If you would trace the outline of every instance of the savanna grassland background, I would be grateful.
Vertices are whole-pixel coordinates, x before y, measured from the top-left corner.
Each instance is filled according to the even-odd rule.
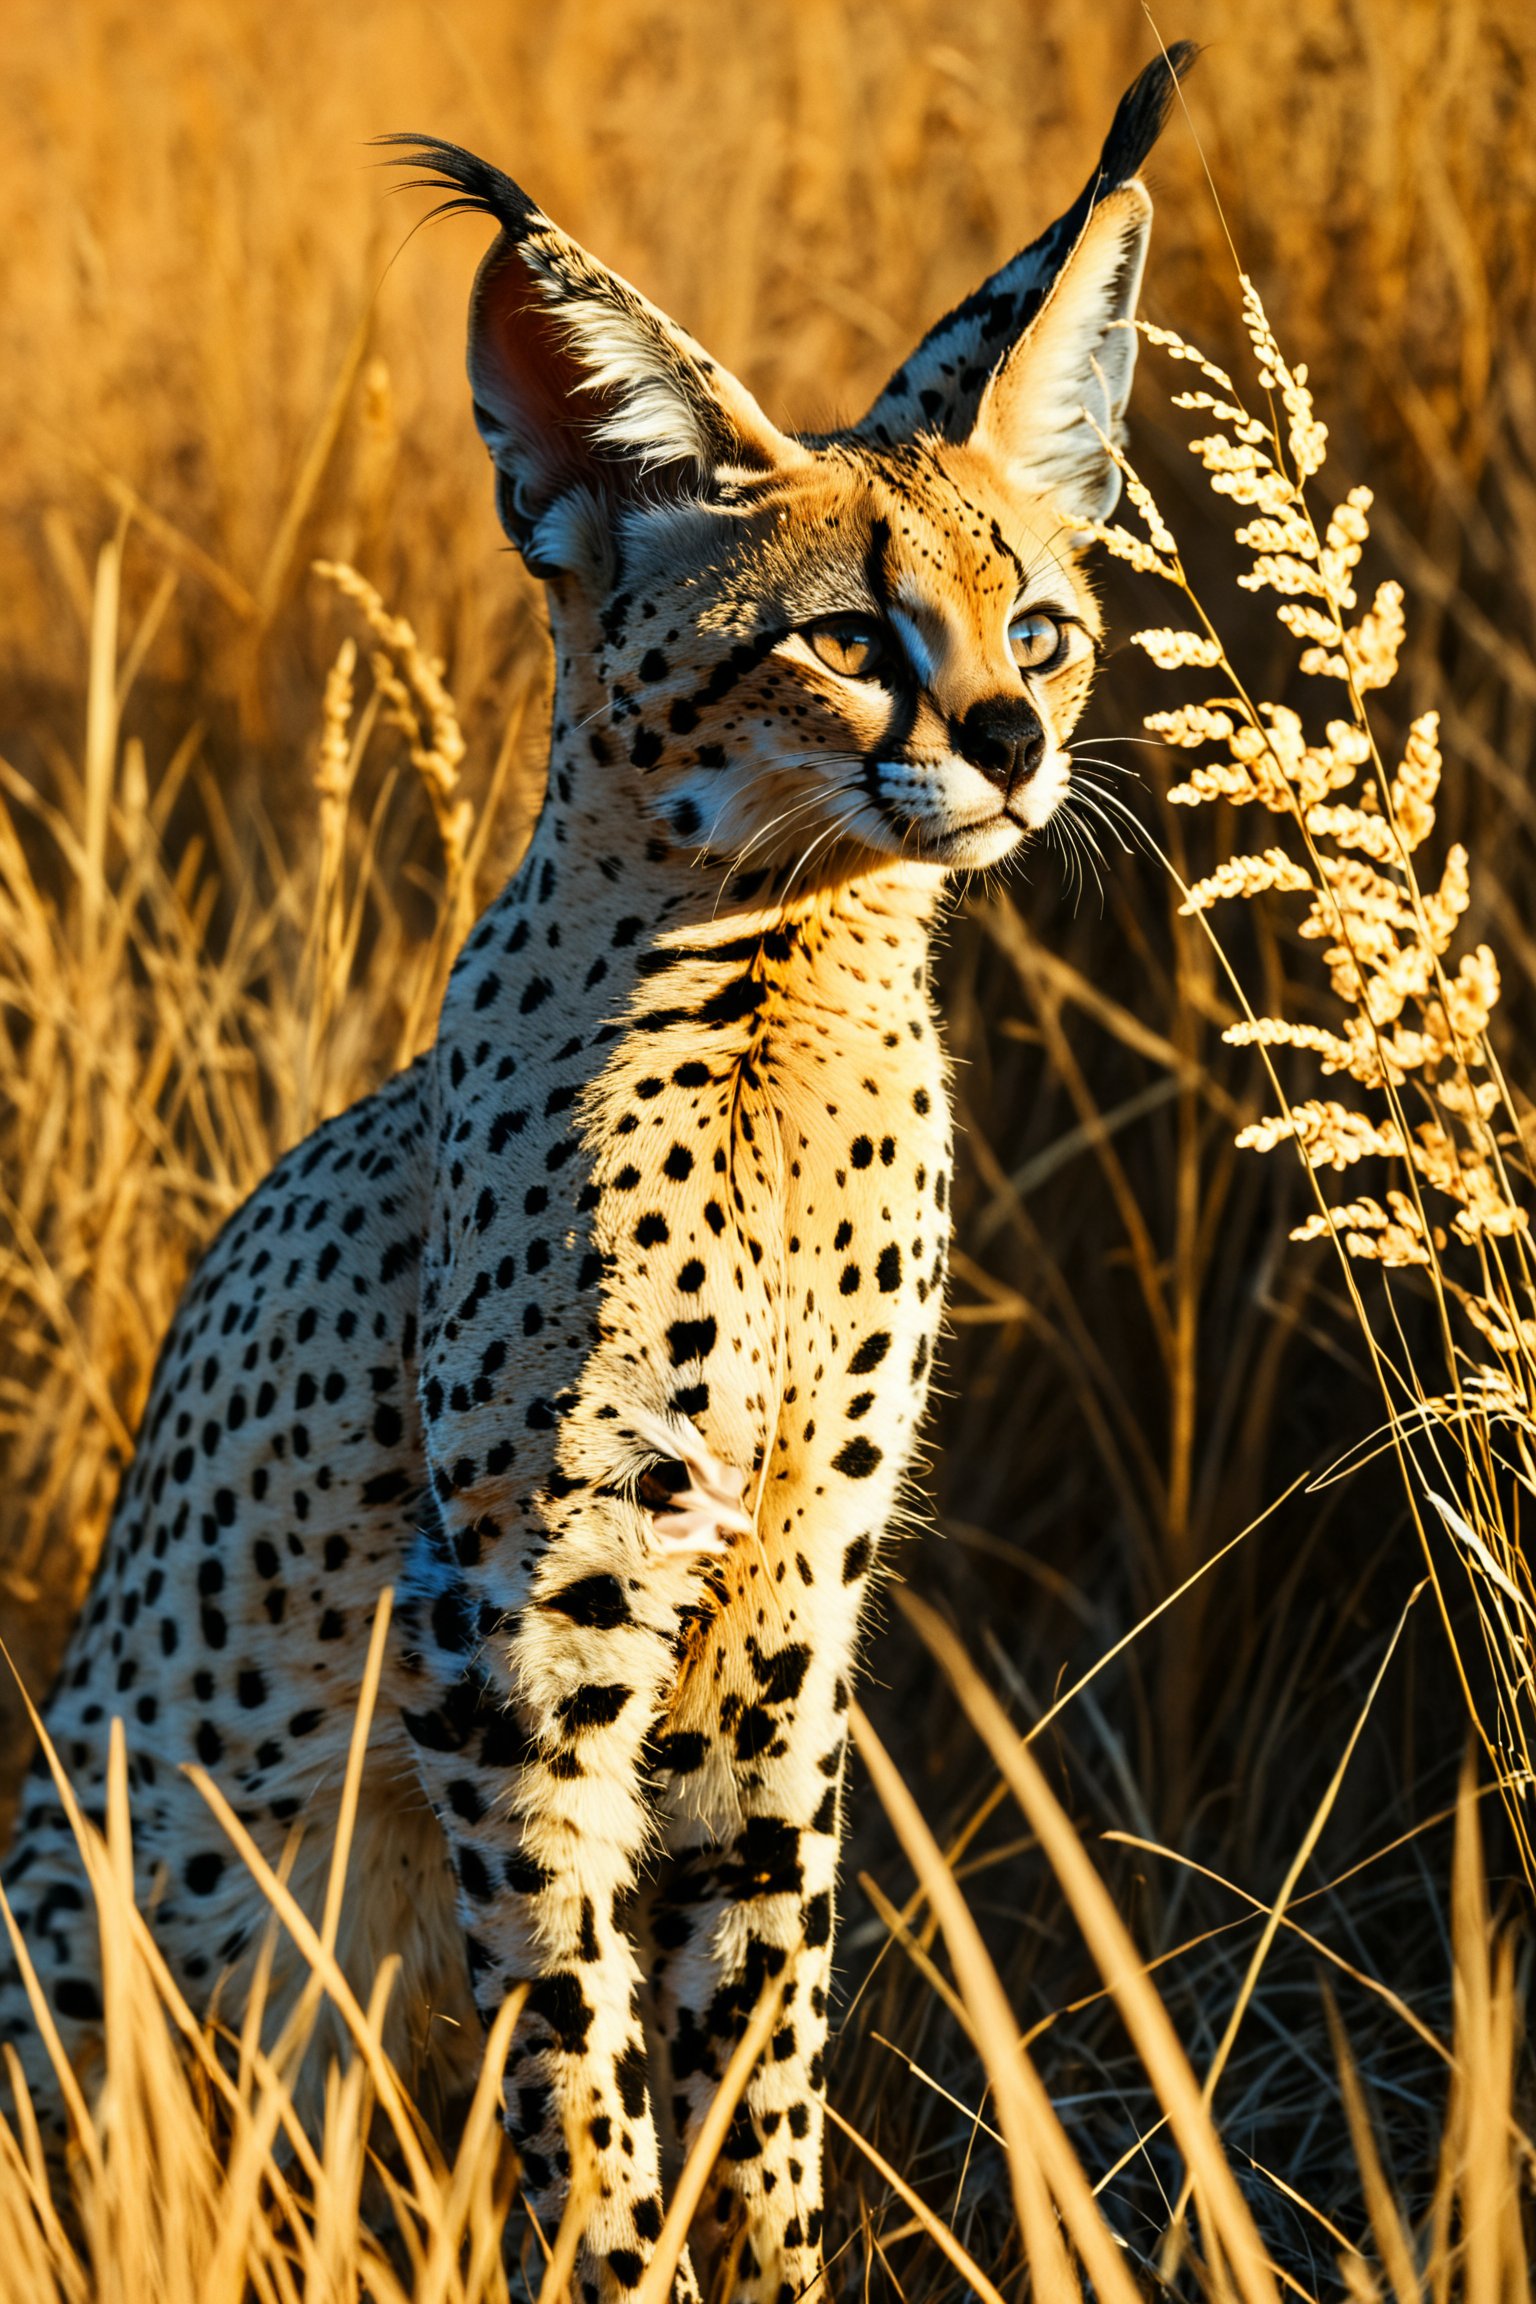
[[[503,547],[461,370],[465,301],[484,226],[454,218],[408,240],[422,197],[390,195],[365,139],[418,127],[481,149],[738,370],[780,421],[816,427],[858,410],[928,322],[1067,204],[1153,34],[1134,0],[546,3],[8,0],[0,52],[0,1631],[39,1694],[85,1582],[187,1263],[283,1147],[419,1046],[456,936],[516,858],[539,799],[548,669],[538,590]],[[1084,892],[1048,848],[959,901],[943,967],[962,1127],[953,1326],[932,1433],[931,1522],[899,1562],[1020,1729],[1115,1651],[1032,1745],[1146,1962],[1197,2077],[1241,2008],[1213,2095],[1216,2127],[1280,2281],[1297,2295],[1520,2294],[1529,2188],[1525,1867],[1469,1716],[1492,1717],[1475,1594],[1449,1535],[1417,1533],[1339,1258],[1286,1237],[1313,1204],[1295,1158],[1238,1153],[1233,1135],[1272,1101],[1255,1053],[1222,1044],[1232,992],[1156,857],[1112,851]],[[1143,311],[1238,362],[1234,241],[1333,433],[1323,498],[1368,479],[1378,496],[1366,573],[1405,584],[1410,637],[1379,718],[1385,744],[1437,707],[1447,763],[1438,831],[1472,853],[1471,935],[1498,948],[1505,985],[1495,1036],[1521,1114],[1536,1085],[1536,18],[1523,0],[1188,0],[1159,27],[1207,46],[1149,174],[1159,208]],[[1103,1988],[1087,1925],[913,1620],[890,1605],[866,1673],[865,1710],[949,1858],[1039,2071],[1137,2284],[1260,2297],[1206,2190],[1193,2258],[1164,2246],[1191,2141],[1170,2114],[1170,2068]],[[841,2127],[832,2134],[834,2293],[925,2300],[981,2291],[931,2231],[936,2217],[1009,2300],[1034,2280],[964,1989],[873,1782],[856,1762],[831,2102],[906,2188]],[[183,2247],[97,2196],[97,2263],[71,2287],[63,2232],[33,2256],[9,2207],[0,2292],[167,2294],[496,2293],[494,2259],[452,2237],[494,2219],[483,2169],[414,2273],[377,2191],[357,2210],[361,2148],[332,2185],[326,2248],[252,2176],[243,2213],[277,2233],[265,2271],[210,2270],[218,2171],[195,2162]],[[1143,357],[1130,444],[1262,695],[1293,695],[1295,650],[1251,595],[1154,360]],[[1085,741],[1189,880],[1231,849],[1224,812],[1169,809],[1170,755],[1132,739],[1168,682],[1124,647],[1106,663]],[[1278,906],[1222,930],[1259,1005],[1320,1017],[1319,971]],[[1111,642],[1167,613],[1155,586],[1106,567]],[[371,628],[315,560],[354,565],[417,639]],[[1433,1312],[1409,1284],[1392,1295],[1404,1353],[1440,1350]],[[0,1688],[6,1796],[28,1742],[18,1702]],[[1249,1974],[1268,1910],[1299,1859],[1289,1912]],[[363,2083],[334,2116],[363,2134]]]

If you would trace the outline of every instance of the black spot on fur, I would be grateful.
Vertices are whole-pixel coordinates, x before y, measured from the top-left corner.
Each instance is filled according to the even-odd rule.
[[[618,1718],[631,1698],[632,1690],[621,1684],[584,1686],[563,1699],[558,1708],[563,1725],[570,1732],[611,1725]]]
[[[536,1980],[529,1993],[525,2011],[530,2018],[542,2018],[553,2033],[557,2043],[566,2053],[579,2054],[584,2049],[594,2014],[583,1993],[579,1978],[567,1971],[559,1971]]]
[[[578,1580],[547,1597],[542,1603],[550,1612],[562,1614],[583,1628],[609,1630],[631,1621],[631,1612],[622,1586],[615,1575],[599,1572]]]
[[[852,1479],[862,1479],[871,1475],[882,1461],[883,1451],[863,1434],[858,1434],[849,1439],[832,1459],[833,1469]]]

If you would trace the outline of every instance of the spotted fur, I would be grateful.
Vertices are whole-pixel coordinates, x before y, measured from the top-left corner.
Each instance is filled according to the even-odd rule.
[[[469,374],[508,532],[547,581],[558,671],[547,801],[525,863],[467,940],[428,1056],[289,1154],[211,1246],[171,1327],[102,1562],[46,1717],[88,1808],[100,1809],[109,1721],[125,1721],[142,1889],[171,1968],[193,1997],[239,2010],[262,1906],[182,1767],[209,1770],[274,1860],[297,1833],[296,1891],[318,1901],[370,1625],[381,1586],[399,1595],[368,1764],[341,1953],[364,1993],[385,1954],[402,1955],[394,2048],[418,2075],[451,2087],[510,1989],[529,1987],[504,2082],[526,2199],[550,2231],[576,2167],[591,2198],[577,2279],[586,2304],[615,2304],[638,2283],[664,2220],[663,2152],[687,2147],[762,1993],[780,1993],[777,2023],[729,2131],[675,2296],[729,2254],[737,2304],[791,2304],[820,2279],[824,2059],[850,1681],[862,1610],[917,1438],[943,1301],[951,1166],[947,1073],[927,988],[930,933],[945,874],[1005,857],[1060,804],[1098,621],[1065,520],[1108,509],[1150,203],[1136,178],[1173,84],[1160,64],[1126,96],[1093,181],[1063,219],[930,334],[861,424],[824,438],[789,437],[687,336],[568,238],[498,171],[448,145],[412,139],[412,159],[500,229],[473,291]],[[34,1769],[4,1881],[66,2037],[85,2057],[100,2013],[98,1962],[79,1866],[45,1770]],[[15,1975],[0,1973],[0,2019],[40,2084],[47,2080]],[[1022,671],[1014,649],[1032,614],[1060,627],[1061,660]],[[829,664],[849,629],[874,636],[874,673]]]

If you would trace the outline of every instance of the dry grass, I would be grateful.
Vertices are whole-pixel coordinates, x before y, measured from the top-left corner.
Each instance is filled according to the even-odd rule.
[[[0,1624],[39,1689],[89,1568],[187,1261],[285,1146],[419,1046],[461,925],[515,857],[537,798],[547,669],[534,589],[501,550],[460,376],[464,294],[480,236],[460,222],[413,241],[360,148],[380,128],[423,126],[489,150],[799,422],[853,407],[934,313],[1070,195],[1149,36],[1134,0],[1017,10],[788,0],[723,21],[699,0],[491,10],[480,1],[171,11],[17,0],[5,18],[7,391],[0,401],[0,1443]],[[836,2293],[931,2299],[1116,2290],[1497,2299],[1523,2294],[1530,2163],[1517,1909],[1530,1786],[1511,1759],[1528,1634],[1519,1458],[1476,1447],[1444,1494],[1517,1595],[1489,1622],[1467,1544],[1371,1446],[1384,1401],[1361,1310],[1428,1402],[1457,1392],[1433,1290],[1286,1240],[1314,1206],[1300,1165],[1238,1152],[1233,1138],[1276,1106],[1221,961],[1161,867],[1133,852],[1077,908],[1048,850],[1028,872],[966,899],[945,967],[966,1134],[953,1331],[934,1455],[935,1533],[902,1561],[929,1612],[891,1621],[872,1654],[833,2063]],[[1437,862],[1459,841],[1473,861],[1461,946],[1499,952],[1502,1158],[1520,1196],[1536,1066],[1536,365],[1536,28],[1517,0],[1304,0],[1285,10],[1197,0],[1163,28],[1212,43],[1189,96],[1235,239],[1334,431],[1320,518],[1352,482],[1376,487],[1371,580],[1401,578],[1411,612],[1396,685],[1371,697],[1373,742],[1395,764],[1413,720],[1440,712]],[[25,2134],[0,2146],[0,2295],[498,2297],[494,2231],[508,2178],[485,2099],[454,2157],[398,2096],[365,2010],[317,2137],[292,2135],[281,2058],[166,2047],[187,2025],[125,1904],[121,1806],[94,1861],[113,1973],[106,2113],[78,2141],[73,2222],[50,2222]],[[1148,359],[1132,446],[1250,693],[1309,710],[1316,697],[1203,492]],[[1161,153],[1150,310],[1238,368],[1236,279],[1191,136],[1176,125]],[[1234,854],[1230,812],[1169,808],[1170,761],[1127,742],[1166,684],[1126,653],[1107,668],[1086,754],[1143,764],[1139,810],[1191,886]],[[1339,1009],[1283,895],[1237,909],[1222,936],[1251,1012],[1338,1033]],[[1469,1698],[1512,1797],[1515,1825],[1462,1776]],[[1112,631],[1162,620],[1143,580],[1109,569]],[[1529,1299],[1514,1257],[1502,1369],[1520,1369]],[[1311,1097],[1315,1054],[1273,1048],[1278,1090]],[[311,575],[318,557],[359,567],[376,594]]]

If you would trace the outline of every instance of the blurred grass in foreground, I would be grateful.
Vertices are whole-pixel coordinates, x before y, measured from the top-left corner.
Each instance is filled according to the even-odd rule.
[[[101,1922],[105,2041],[100,2070],[77,2076],[51,2040],[71,2125],[67,2181],[48,2163],[13,2050],[5,2053],[20,2112],[0,2133],[0,2294],[30,2303],[90,2297],[177,2304],[353,2295],[396,2304],[492,2304],[511,2295],[501,2240],[516,2177],[500,2127],[499,2076],[523,1995],[512,1995],[493,2026],[479,2080],[448,2155],[390,2063],[382,2038],[395,1964],[386,1962],[366,2008],[355,1997],[333,1954],[355,1806],[389,1617],[387,1592],[377,1614],[322,1922],[306,1915],[201,1770],[198,1783],[272,1914],[312,1966],[312,1981],[274,2040],[263,2039],[265,1961],[238,2035],[204,2026],[181,1997],[133,1900],[126,1753],[115,1729],[104,1832],[71,1808]],[[860,2292],[899,2246],[924,2295],[954,2292],[1001,2304],[1005,2288],[1051,2299],[1134,2304],[1154,2269],[1126,2251],[1041,2083],[952,1865],[867,1719],[855,1707],[854,1740],[916,1876],[941,1932],[956,1984],[932,1979],[981,2061],[1018,2225],[1006,2259],[983,2263],[835,2106],[833,2124],[909,2218],[881,2235],[864,2209]],[[1473,1775],[1465,1771],[1458,1803],[1453,1919],[1456,2003],[1447,2112],[1426,2231],[1415,2234],[1389,2184],[1348,2042],[1329,2003],[1333,2040],[1368,2217],[1362,2247],[1332,2228],[1344,2290],[1355,2299],[1522,2298],[1529,2290],[1524,2214],[1532,2150],[1512,2108],[1521,2011],[1509,1936],[1489,1925]],[[926,1608],[909,1609],[1039,1843],[1187,2165],[1192,2224],[1179,2211],[1164,2237],[1159,2279],[1246,2304],[1277,2304],[1282,2288],[1200,2086],[1144,1963],[1078,1835],[1031,1754],[951,1633]],[[675,2196],[638,2304],[664,2304],[698,2190],[777,2012],[773,1987],[738,2045]],[[584,2207],[578,2171],[561,2230],[547,2236],[525,2226],[519,2268],[523,2293],[564,2304]],[[298,2118],[299,2075],[327,2002],[347,2047],[328,2067],[319,2124]],[[50,2038],[46,2001],[29,1977],[41,2029]],[[1,1897],[0,1910],[24,1964],[26,1950]]]
[[[187,1262],[283,1148],[418,1047],[461,925],[514,861],[539,797],[548,666],[535,590],[501,548],[461,376],[464,299],[480,234],[456,222],[413,241],[360,148],[377,129],[422,126],[485,149],[744,373],[788,422],[852,412],[930,318],[1071,196],[1149,36],[1132,0],[951,14],[929,0],[757,5],[724,35],[703,4],[280,10],[232,0],[192,13],[17,0],[5,25],[7,391],[0,414],[0,1448],[0,1626],[38,1690],[84,1582]],[[922,2296],[1065,2291],[1042,2181],[1092,2275],[1089,2184],[1132,2278],[1246,2298],[1274,2275],[1298,2294],[1523,2295],[1529,2086],[1515,1938],[1483,1909],[1511,1901],[1518,1850],[1495,1806],[1459,1790],[1468,1708],[1492,1718],[1501,1648],[1485,1651],[1463,1538],[1425,1529],[1467,1686],[1416,1587],[1426,1563],[1392,1465],[1370,1457],[1383,1397],[1340,1271],[1285,1237],[1312,1209],[1300,1167],[1234,1149],[1273,1099],[1254,1056],[1222,1040],[1242,1012],[1179,888],[1142,855],[1115,856],[1098,903],[1077,905],[1045,850],[1026,872],[965,896],[944,970],[963,1122],[953,1333],[934,1438],[935,1532],[907,1546],[900,1570],[963,1642],[944,1662],[898,1617],[870,1647],[866,1766],[844,1903],[833,2176],[835,2293]],[[1536,1074],[1536,363],[1536,24],[1514,0],[1305,0],[1285,12],[1194,0],[1162,29],[1211,43],[1189,97],[1235,239],[1333,427],[1329,479],[1374,485],[1375,574],[1403,579],[1411,616],[1397,684],[1373,706],[1384,756],[1434,709],[1446,758],[1436,833],[1473,859],[1466,937],[1500,952],[1502,1067],[1523,1138]],[[282,2085],[247,2051],[234,2091],[172,2071],[147,1950],[120,1907],[121,1844],[97,1865],[119,1966],[115,2120],[79,2159],[80,2233],[33,2224],[24,2137],[0,2181],[0,2291],[23,2296],[379,2293],[498,2294],[489,2232],[508,2179],[492,2121],[448,2169],[367,2053],[332,2088],[323,2140],[282,2146]],[[1307,686],[1203,493],[1146,360],[1131,443],[1253,693],[1301,707]],[[1152,168],[1159,206],[1147,308],[1233,365],[1242,347],[1232,264],[1189,131],[1174,125]],[[1143,765],[1139,809],[1190,885],[1232,857],[1233,819],[1168,807],[1169,761],[1132,734],[1167,695],[1124,653],[1106,666],[1084,756]],[[1331,1029],[1337,1016],[1281,899],[1223,931],[1255,1013]],[[1196,2075],[1222,2055],[1214,2125],[1275,2275],[1262,2273],[1147,1994],[1119,1970],[1081,1861],[1087,1845]],[[1028,1731],[1077,1832],[1078,1859],[993,1738],[978,1766],[983,1683]],[[1395,1346],[1435,1393],[1451,1382],[1434,1309],[1406,1291]],[[986,1993],[989,1961],[1061,2124],[1054,2142]],[[1109,566],[1111,635],[1163,613]],[[1169,2210],[1200,2164],[1192,2258],[1176,2269]],[[943,1872],[877,1756],[883,1745],[933,1826]],[[311,576],[317,555],[358,567],[374,595]],[[1304,1100],[1312,1058],[1275,1051],[1281,1087]]]

